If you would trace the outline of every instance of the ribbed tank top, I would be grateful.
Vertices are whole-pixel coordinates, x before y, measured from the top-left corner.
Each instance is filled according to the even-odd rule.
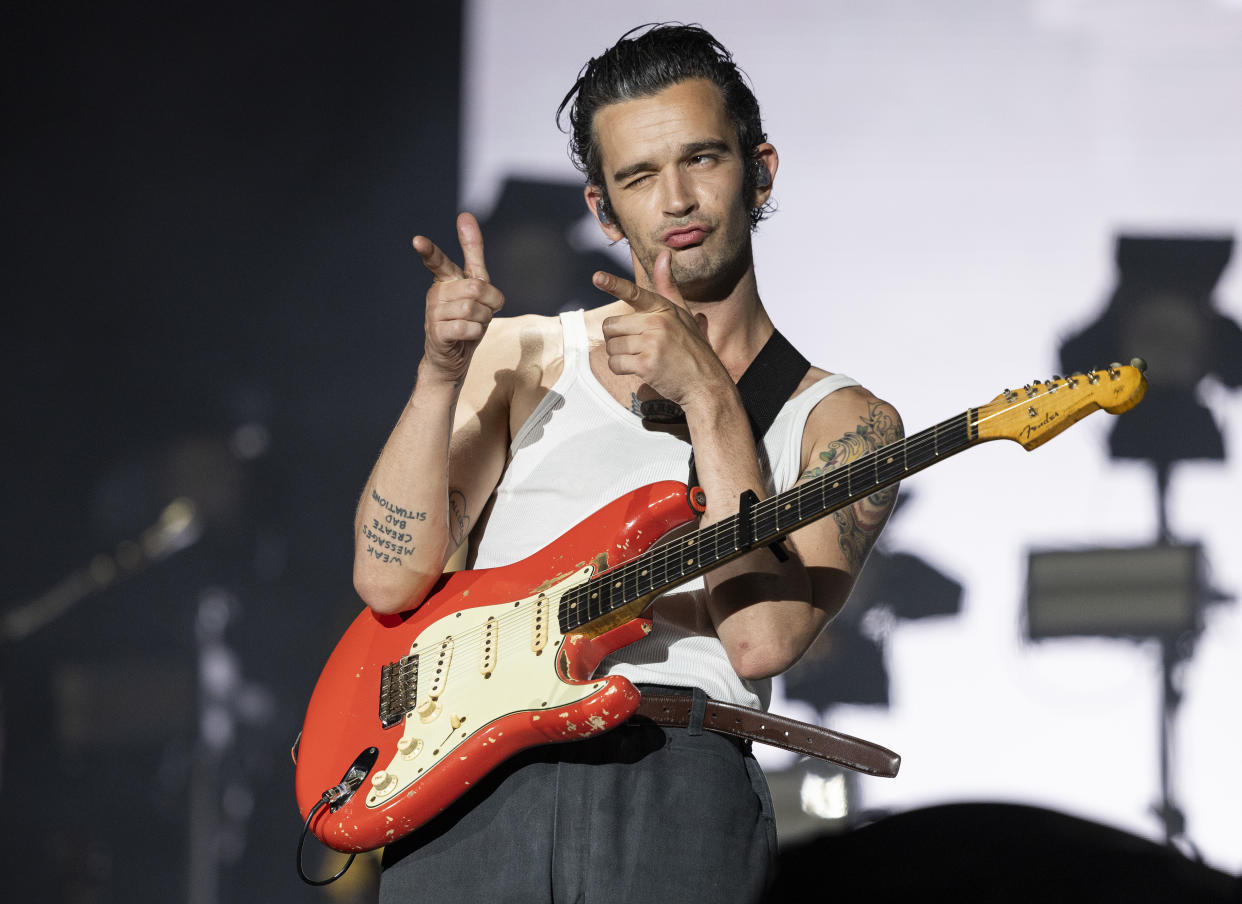
[[[495,501],[472,566],[480,568],[510,564],[538,551],[611,500],[647,484],[667,479],[687,480],[690,445],[676,435],[645,429],[641,418],[621,406],[592,373],[583,310],[561,313],[564,355],[563,372],[512,440],[506,469],[497,488]],[[719,639],[687,632],[660,618],[658,604],[651,634],[605,658],[598,672],[622,675],[635,682],[674,686],[697,686],[717,700],[766,708],[770,698],[770,681],[744,681],[735,674]],[[770,474],[768,492],[780,492],[792,486],[800,476],[802,432],[813,407],[838,388],[859,385],[847,376],[836,374],[823,378],[785,404],[761,443]],[[702,579],[680,586],[675,592],[702,593]]]

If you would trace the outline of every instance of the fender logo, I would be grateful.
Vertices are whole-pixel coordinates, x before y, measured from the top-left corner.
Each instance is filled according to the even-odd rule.
[[[1024,426],[1020,432],[1023,439],[1028,439],[1043,429],[1051,424],[1061,416],[1055,412],[1048,412],[1043,419],[1038,422]]]

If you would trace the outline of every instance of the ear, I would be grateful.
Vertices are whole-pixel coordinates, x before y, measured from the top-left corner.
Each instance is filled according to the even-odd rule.
[[[756,165],[763,167],[768,173],[767,185],[763,185],[761,179],[755,193],[754,207],[761,207],[768,201],[772,193],[779,164],[778,153],[772,144],[765,142],[758,145],[754,150],[752,159],[756,160]]]
[[[615,243],[621,241],[625,238],[624,234],[617,224],[606,217],[601,217],[600,205],[603,199],[603,191],[597,186],[588,184],[584,189],[584,196],[588,207],[600,226],[601,230],[610,241]]]

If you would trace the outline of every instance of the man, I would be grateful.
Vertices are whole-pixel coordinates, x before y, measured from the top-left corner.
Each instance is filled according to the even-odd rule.
[[[611,499],[657,479],[686,479],[690,446],[706,501],[701,526],[732,516],[745,490],[767,496],[901,437],[897,413],[848,378],[811,367],[757,449],[736,383],[775,331],[757,291],[750,236],[771,198],[779,157],[762,132],[757,103],[725,48],[699,27],[659,26],[626,37],[586,66],[568,98],[575,156],[587,179],[585,199],[608,239],[629,244],[635,279],[597,273],[593,284],[616,300],[596,310],[546,317],[495,318],[504,298],[488,279],[481,230],[469,213],[458,217],[461,266],[421,235],[413,245],[434,278],[426,299],[425,350],[413,392],[363,491],[356,522],[355,585],[368,606],[386,614],[418,607],[455,550],[468,542],[472,567],[506,565],[544,546]],[[537,748],[512,759],[438,818],[386,851],[382,900],[754,900],[761,894],[775,856],[772,812],[761,774],[744,744],[700,731],[627,724],[590,741]],[[657,600],[652,634],[606,658],[597,671],[625,675],[642,688],[667,688],[750,706],[766,706],[770,678],[792,665],[841,606],[894,502],[889,489],[791,534],[784,558],[761,548],[711,571],[703,582]],[[370,528],[385,502],[422,515],[400,560],[368,552]],[[684,425],[664,427],[641,418],[638,408],[653,399],[660,408],[684,411]]]

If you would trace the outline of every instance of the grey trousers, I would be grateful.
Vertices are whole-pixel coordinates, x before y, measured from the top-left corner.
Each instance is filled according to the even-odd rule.
[[[776,866],[775,821],[767,785],[759,766],[744,745],[696,726],[680,730],[632,721],[596,739],[534,748],[509,760],[445,812],[409,836],[384,849],[380,904],[443,904],[486,901],[620,904],[624,902],[753,902],[761,900]]]

